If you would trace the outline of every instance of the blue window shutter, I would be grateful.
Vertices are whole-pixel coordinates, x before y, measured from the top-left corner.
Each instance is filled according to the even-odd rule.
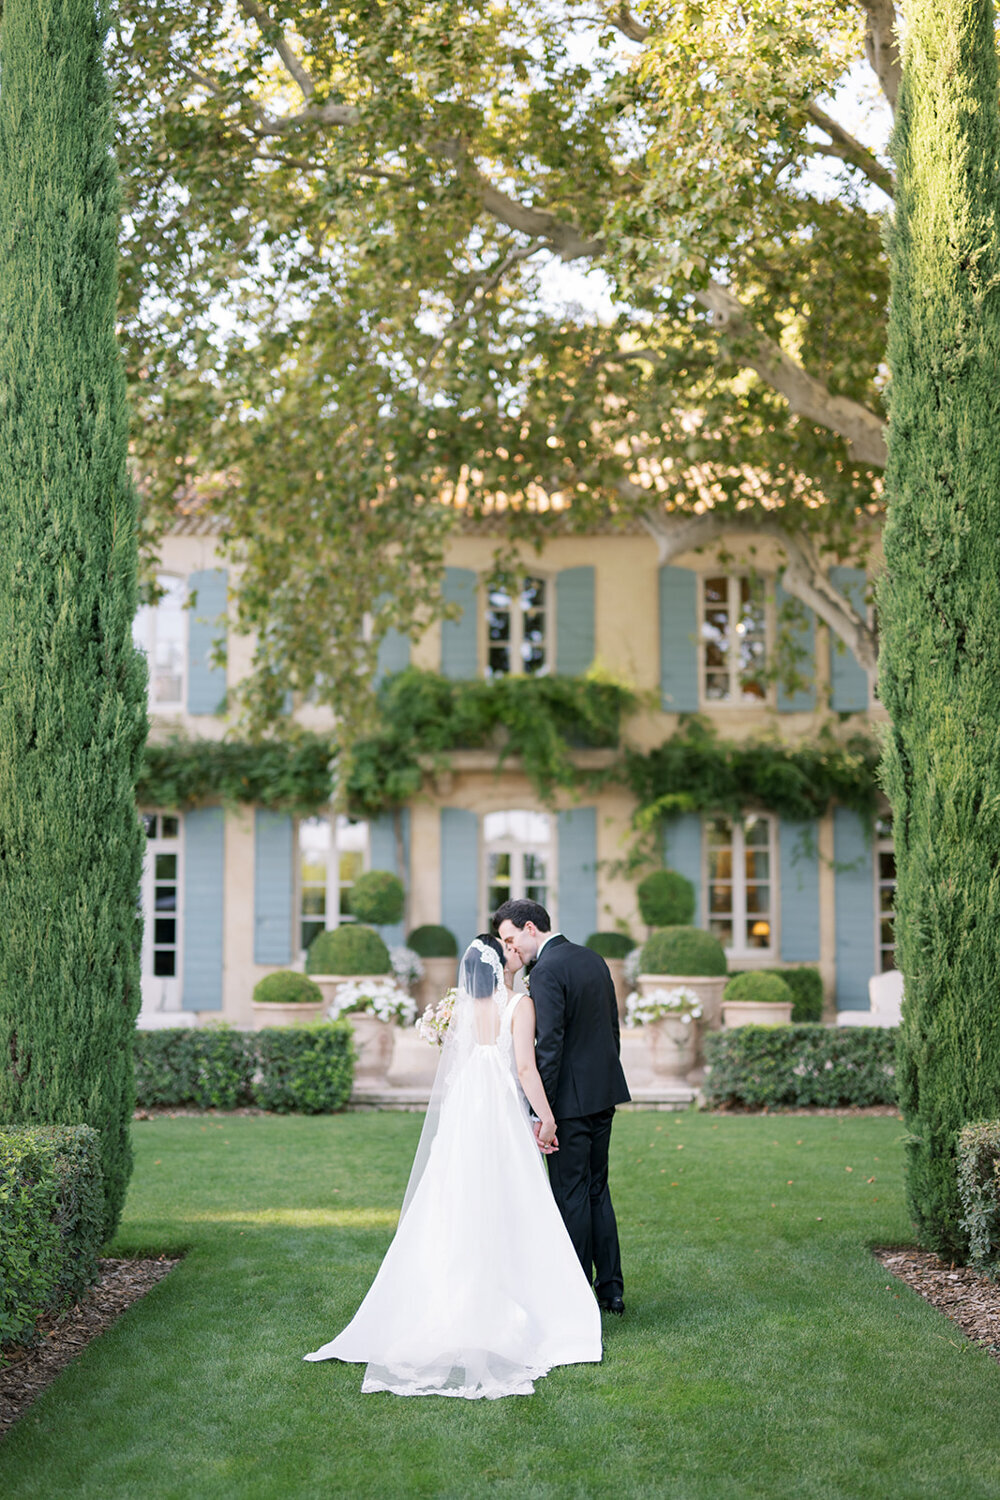
[[[781,931],[781,957],[785,962],[810,963],[818,961],[820,956],[820,923],[819,858],[816,823],[799,823],[782,818],[779,829],[779,864]]]
[[[408,636],[394,629],[389,629],[379,643],[377,657],[376,682],[380,682],[384,677],[403,670],[410,665],[410,640]]]
[[[227,572],[223,569],[211,569],[192,573],[188,579],[188,587],[196,599],[189,612],[188,651],[188,712],[194,715],[212,715],[224,711],[226,691],[226,668],[211,664],[218,642],[226,642]]]
[[[404,865],[404,870],[399,870],[393,814],[389,813],[371,821],[369,828],[369,843],[371,868],[390,871],[400,877],[405,885],[409,886],[410,854],[410,809],[404,808],[400,812]],[[380,928],[384,941],[390,946],[398,946],[405,942],[404,924],[398,923]]]
[[[458,619],[442,621],[441,630],[441,671],[446,676],[458,679],[471,679],[478,675],[478,627],[477,608],[478,590],[476,573],[472,570],[448,567],[445,572],[442,594],[447,603],[460,605],[462,613]]]
[[[595,656],[595,570],[591,565],[561,570],[556,577],[556,640],[555,669],[559,675],[582,675],[590,669]]]
[[[669,712],[697,712],[699,705],[699,680],[697,638],[697,577],[691,570],[664,565],[659,571],[659,614],[661,702],[663,709]]]
[[[182,1004],[185,1009],[198,1011],[222,1009],[223,949],[224,831],[224,816],[221,808],[212,807],[185,812],[183,823],[184,849],[183,975]]]
[[[836,1002],[838,1010],[869,1010],[868,980],[876,971],[875,936],[875,891],[872,843],[866,836],[861,818],[853,810],[837,807],[834,812]]]
[[[270,965],[289,965],[293,955],[293,925],[294,855],[293,822],[290,815],[258,807],[255,811],[254,830],[254,963]]]
[[[667,865],[690,880],[695,889],[695,910],[693,922],[697,926],[702,926],[702,820],[697,814],[683,814],[668,821],[665,832],[664,855]]]
[[[830,657],[831,705],[836,712],[854,712],[867,710],[869,698],[868,677],[852,652],[831,633]],[[866,608],[867,579],[864,570],[846,567],[835,567],[830,569],[830,579],[836,589],[863,615]]]
[[[598,928],[597,879],[597,837],[596,808],[582,807],[559,812],[557,816],[558,844],[558,928],[574,942],[581,943]]]
[[[460,954],[480,929],[479,900],[479,819],[475,813],[467,810],[447,807],[441,810],[441,922],[455,934]]]
[[[806,610],[807,620],[790,626],[795,648],[801,648],[807,655],[800,663],[796,650],[796,671],[809,679],[809,684],[792,693],[788,693],[779,681],[777,691],[777,707],[780,712],[793,712],[814,711],[816,704],[815,679],[815,620],[812,611]],[[790,596],[779,581],[776,588],[776,605],[779,612]]]

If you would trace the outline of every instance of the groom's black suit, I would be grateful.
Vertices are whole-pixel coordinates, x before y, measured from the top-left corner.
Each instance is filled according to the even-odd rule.
[[[557,1123],[559,1150],[547,1159],[553,1193],[588,1280],[593,1276],[598,1299],[608,1301],[622,1297],[623,1285],[617,1227],[608,1186],[608,1149],[615,1106],[631,1098],[620,1062],[619,1018],[614,986],[608,967],[599,955],[556,934],[546,942],[530,972],[529,987],[536,1014],[536,1062]]]

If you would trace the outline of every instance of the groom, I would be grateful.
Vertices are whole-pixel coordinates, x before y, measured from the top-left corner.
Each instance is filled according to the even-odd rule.
[[[507,952],[525,964],[536,1015],[536,1061],[556,1122],[559,1151],[547,1157],[552,1191],[588,1280],[596,1273],[594,1284],[600,1308],[618,1315],[624,1314],[623,1283],[617,1226],[608,1186],[608,1152],[615,1105],[630,1098],[621,1064],[618,1010],[612,977],[604,960],[590,949],[572,943],[559,933],[552,933],[548,911],[536,901],[519,899],[504,902],[493,915],[493,924]],[[539,1145],[548,1144],[539,1133]]]

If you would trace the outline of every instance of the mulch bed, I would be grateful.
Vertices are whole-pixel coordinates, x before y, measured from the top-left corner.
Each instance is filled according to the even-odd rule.
[[[955,1266],[932,1253],[916,1249],[878,1248],[874,1253],[879,1262],[894,1276],[909,1286],[954,1321],[971,1342],[1000,1362],[1000,1283],[986,1278],[967,1267]]]
[[[39,1325],[41,1342],[23,1351],[9,1351],[8,1355],[14,1362],[0,1370],[0,1438],[65,1367],[96,1337],[112,1325],[133,1303],[141,1298],[177,1264],[179,1260],[162,1257],[156,1259],[103,1259],[99,1262],[100,1280],[75,1306],[59,1316],[43,1319]]]

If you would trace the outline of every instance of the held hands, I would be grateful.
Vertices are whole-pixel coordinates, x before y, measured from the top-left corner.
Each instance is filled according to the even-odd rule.
[[[559,1148],[556,1133],[556,1125],[554,1120],[546,1123],[536,1119],[533,1123],[533,1132],[540,1151],[544,1155],[554,1154]]]

